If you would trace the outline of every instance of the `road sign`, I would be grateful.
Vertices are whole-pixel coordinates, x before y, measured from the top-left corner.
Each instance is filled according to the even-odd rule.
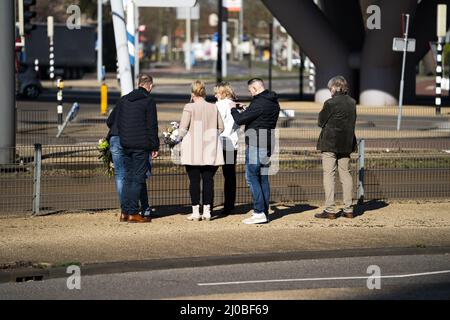
[[[223,6],[229,9],[228,10],[228,11],[233,12],[240,12],[242,7],[242,0],[224,0],[224,2]]]
[[[56,137],[59,138],[68,124],[74,120],[75,120],[80,108],[78,103],[76,101],[73,105],[64,122],[59,129],[57,134]]]
[[[157,0],[134,0],[135,5],[139,7],[193,7],[197,4],[197,0],[163,0],[165,1]]]
[[[393,51],[403,52],[405,48],[405,39],[403,38],[394,38],[393,43]],[[415,52],[416,44],[416,40],[412,38],[408,38],[407,43],[406,51],[409,52]]]
[[[437,19],[437,36],[440,37],[445,37],[447,32],[446,22],[447,12],[447,5],[443,4],[439,4],[438,6]]]
[[[213,38],[212,41],[214,42],[218,42],[219,36],[218,37],[218,32],[216,32],[213,34]]]
[[[54,36],[54,17],[52,16],[48,16],[47,19],[47,35],[49,38],[53,38]]]
[[[188,11],[186,10],[190,10],[190,19],[193,20],[199,20],[200,18],[200,6],[196,5],[195,7],[190,8],[180,7],[182,8],[177,8],[177,19],[180,20],[184,20],[188,19]]]
[[[219,18],[218,19],[218,15],[214,13],[213,13],[209,15],[209,25],[212,27],[217,27]]]

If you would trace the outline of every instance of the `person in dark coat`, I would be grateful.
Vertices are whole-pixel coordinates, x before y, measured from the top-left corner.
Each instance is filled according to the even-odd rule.
[[[231,113],[232,117],[237,125],[245,125],[246,157],[246,179],[251,191],[253,202],[253,213],[251,217],[243,221],[244,224],[253,224],[268,223],[268,219],[270,199],[269,170],[270,160],[275,144],[275,129],[279,117],[280,109],[278,98],[276,94],[265,89],[263,79],[255,78],[248,81],[248,88],[253,98],[251,103],[245,111],[239,111],[234,104]]]
[[[332,98],[325,102],[322,110],[319,115],[318,124],[322,129],[320,135],[317,145],[317,149],[321,151],[323,167],[323,179],[325,194],[325,209],[321,214],[317,214],[316,218],[334,219],[338,217],[339,210],[337,210],[335,202],[335,173],[338,168],[340,180],[342,184],[344,205],[343,212],[343,216],[349,218],[353,218],[352,193],[353,195],[353,180],[350,171],[350,154],[356,150],[355,124],[356,122],[356,101],[348,95],[348,84],[344,77],[338,76],[333,78],[329,81],[328,85]]]
[[[106,139],[110,145],[110,149],[114,166],[114,170],[115,184],[120,206],[121,206],[123,197],[123,189],[125,170],[123,149],[120,141],[118,123],[119,106],[116,106],[109,115],[107,120],[107,124],[109,131]],[[147,191],[147,186],[145,180],[141,188],[140,203],[142,215],[149,216],[151,213]],[[151,173],[151,160],[149,157],[148,166],[147,177],[150,177]],[[121,218],[119,222],[128,222],[128,218]]]
[[[135,223],[150,222],[150,218],[139,214],[139,200],[146,177],[148,169],[148,164],[150,153],[153,160],[158,157],[160,144],[158,134],[158,125],[156,104],[150,95],[153,85],[153,78],[147,75],[140,75],[138,88],[120,99],[118,103],[119,110],[118,123],[118,131],[121,145],[123,149],[125,172],[121,207],[122,211],[121,220]]]

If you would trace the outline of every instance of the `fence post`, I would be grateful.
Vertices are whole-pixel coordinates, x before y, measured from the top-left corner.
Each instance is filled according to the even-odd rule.
[[[365,140],[361,139],[359,143],[358,152],[358,185],[357,196],[358,204],[362,204],[364,200],[364,193],[365,171]]]
[[[40,144],[35,144],[34,157],[34,171],[33,194],[33,214],[35,215],[39,214],[40,208],[41,185],[41,171],[42,149],[42,145]]]

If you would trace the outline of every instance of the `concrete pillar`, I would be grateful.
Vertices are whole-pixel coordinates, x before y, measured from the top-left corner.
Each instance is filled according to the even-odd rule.
[[[6,164],[14,161],[15,134],[16,124],[15,86],[15,15],[14,0],[4,0],[0,2],[0,40],[2,44],[0,47],[0,101],[0,164]]]
[[[337,75],[343,75],[348,81],[351,88],[354,88],[354,76],[349,64],[350,51],[327,20],[319,8],[311,1],[285,0],[281,6],[279,0],[262,0],[263,2],[288,32],[317,67],[316,88],[315,101],[322,102],[329,98],[330,94],[327,88],[327,84],[330,79]],[[348,19],[345,15],[343,18]]]
[[[402,56],[400,53],[392,51],[392,39],[395,37],[401,37],[402,33],[401,15],[408,12],[413,18],[417,5],[417,0],[380,0],[377,4],[381,9],[381,29],[367,30],[366,37],[362,53],[360,83],[360,105],[377,106],[398,105],[399,86],[401,73],[401,62]],[[410,53],[406,59],[411,59]]]
[[[326,17],[333,28],[351,51],[354,53],[360,53],[364,43],[365,31],[364,23],[361,11],[360,0],[320,0],[320,6]]]

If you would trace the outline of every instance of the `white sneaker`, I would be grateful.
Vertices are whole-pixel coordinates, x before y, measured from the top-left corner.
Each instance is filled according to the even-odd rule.
[[[196,206],[192,206],[193,213],[188,217],[187,218],[188,220],[193,221],[200,221],[201,217],[199,211],[200,206],[198,205]]]
[[[203,211],[202,220],[204,220],[209,221],[211,218],[211,210],[210,205],[204,205],[203,207]]]
[[[248,225],[255,224],[259,224],[266,223],[269,221],[264,213],[256,214],[254,212],[250,218],[243,220],[243,223]]]

